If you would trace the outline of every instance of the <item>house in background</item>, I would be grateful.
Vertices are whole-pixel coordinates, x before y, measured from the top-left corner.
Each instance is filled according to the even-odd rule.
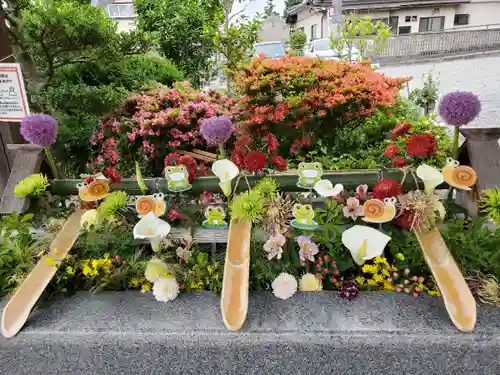
[[[382,20],[391,27],[393,34],[405,34],[421,32],[433,32],[453,30],[466,27],[468,29],[481,28],[487,25],[500,24],[500,0],[355,0],[344,0],[342,6],[342,12],[371,16],[372,20]],[[286,15],[286,22],[294,29],[302,29],[306,34],[309,41],[320,38],[329,37],[327,10],[331,3],[331,0],[305,0],[301,3],[289,10]]]
[[[290,26],[286,23],[284,19],[277,14],[269,15],[263,22],[259,34],[259,42],[279,41],[288,42],[290,35]]]
[[[112,19],[117,23],[118,32],[127,32],[135,29],[136,25],[135,20],[137,16],[134,9],[133,0],[92,0],[92,4],[96,6],[104,8]]]

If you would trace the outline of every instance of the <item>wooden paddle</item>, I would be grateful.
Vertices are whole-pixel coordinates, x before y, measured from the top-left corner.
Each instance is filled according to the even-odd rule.
[[[250,255],[250,239],[252,224],[250,221],[241,221],[231,220],[229,231],[226,254],[221,301],[221,310],[224,323],[229,330],[236,331],[240,329],[245,321],[248,309],[249,279]]]
[[[71,214],[58,234],[51,244],[50,249],[48,254],[42,257],[14,294],[4,309],[2,317],[0,330],[3,336],[8,338],[12,337],[18,333],[24,325],[33,307],[55,274],[59,265],[65,258],[77,239],[80,233],[80,219],[85,211],[78,209]]]
[[[428,231],[414,230],[423,252],[426,261],[432,273],[443,298],[448,313],[454,325],[460,330],[464,332],[471,332],[475,326],[476,320],[476,302],[460,270],[448,249],[438,229],[435,227]]]

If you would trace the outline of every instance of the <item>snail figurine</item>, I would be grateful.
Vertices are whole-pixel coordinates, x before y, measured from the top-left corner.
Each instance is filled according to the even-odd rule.
[[[471,188],[476,182],[477,178],[477,174],[471,167],[465,166],[460,165],[459,162],[451,158],[447,158],[447,162],[446,166],[442,170],[442,174],[445,181],[452,187],[463,190],[471,190]]]
[[[140,216],[138,217],[143,217],[147,215],[152,212],[156,215],[154,216],[160,217],[164,215],[166,210],[166,205],[164,199],[164,193],[158,193],[148,196],[141,196],[136,198],[135,204],[136,210]]]
[[[396,213],[396,207],[395,207],[397,200],[394,196],[390,198],[386,198],[382,201],[377,199],[371,199],[365,202],[363,206],[363,211],[365,216],[362,218],[365,222],[374,223],[385,223],[391,221],[395,217]]]
[[[89,177],[83,182],[79,183],[76,185],[79,191],[79,196],[82,201],[87,202],[92,202],[103,199],[107,197],[110,189],[107,180],[97,177],[93,178]]]

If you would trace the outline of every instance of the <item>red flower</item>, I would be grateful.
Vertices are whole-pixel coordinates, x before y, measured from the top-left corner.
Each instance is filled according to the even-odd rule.
[[[402,228],[402,229],[411,230],[414,220],[414,212],[409,210],[406,210],[402,212],[403,213],[393,220],[395,224]]]
[[[109,179],[109,183],[111,184],[118,183],[121,181],[121,174],[113,167],[108,167],[104,169],[103,174],[103,175]]]
[[[87,177],[83,180],[87,183],[90,184],[92,181],[93,183],[94,178],[91,176]]]
[[[266,156],[264,153],[256,151],[251,151],[245,156],[244,160],[245,166],[247,171],[253,173],[261,171],[265,166],[266,162]]]
[[[374,186],[373,191],[373,198],[382,200],[389,197],[395,197],[402,194],[402,186],[396,181],[392,179],[386,179],[377,182]]]
[[[278,171],[283,171],[287,169],[287,163],[285,159],[283,157],[279,156],[273,156],[269,159],[269,163],[274,166],[275,166]]]
[[[394,144],[389,144],[391,145],[386,146],[383,156],[391,158],[395,156],[401,151],[399,147],[398,146]]]
[[[404,124],[398,124],[392,131],[392,140],[395,140],[405,135],[411,130],[412,126],[413,125],[406,123],[402,123]]]
[[[242,152],[235,150],[232,154],[232,160],[233,162],[238,168],[243,169],[245,168],[245,158]]]
[[[272,133],[268,133],[264,138],[264,141],[267,146],[269,154],[272,155],[277,151],[280,145],[279,141],[277,139]]]
[[[392,161],[392,164],[397,167],[400,168],[404,167],[406,164],[406,159],[403,157],[394,157]]]
[[[165,157],[164,162],[164,166],[170,166],[176,164],[176,162],[179,156],[177,153],[173,152],[172,152]]]
[[[182,155],[184,156],[180,156],[177,160],[177,164],[186,166],[189,176],[189,182],[191,183],[196,177],[196,171],[198,167],[197,163],[194,158],[188,155]]]
[[[241,151],[243,152],[246,148],[246,146],[249,146],[253,144],[253,142],[252,138],[248,135],[243,135],[239,137],[235,143],[234,148],[236,150]]]
[[[409,137],[406,142],[406,153],[410,156],[424,158],[433,156],[437,151],[437,141],[434,135],[427,133],[421,134],[415,134]]]
[[[168,214],[168,220],[173,221],[180,220],[184,220],[186,217],[181,212],[174,208],[171,208]]]

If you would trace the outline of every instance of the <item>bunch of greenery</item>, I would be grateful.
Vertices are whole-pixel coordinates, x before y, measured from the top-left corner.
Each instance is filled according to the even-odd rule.
[[[425,115],[428,115],[434,111],[438,97],[438,91],[439,81],[431,71],[422,76],[424,84],[423,88],[417,88],[412,91],[409,97],[413,102],[424,110]]]
[[[305,46],[307,42],[307,36],[305,32],[303,30],[297,29],[292,32],[290,36],[290,46],[292,49],[295,55],[303,55]]]

